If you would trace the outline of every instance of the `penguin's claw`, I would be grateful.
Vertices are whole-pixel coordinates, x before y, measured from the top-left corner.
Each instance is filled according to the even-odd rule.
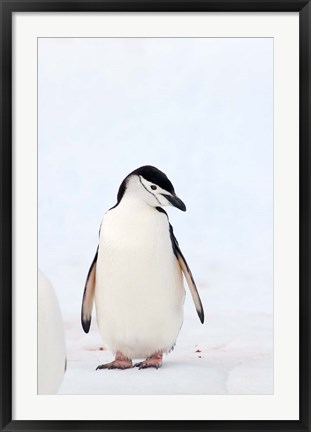
[[[125,361],[125,360],[115,360],[111,362],[106,364],[98,365],[96,369],[96,370],[107,369],[119,369],[124,370],[132,367],[132,362],[129,360]]]
[[[160,351],[156,353],[145,359],[144,361],[136,363],[134,366],[139,368],[139,370],[142,369],[150,368],[150,367],[158,369],[162,366],[162,361],[163,355],[162,351]]]
[[[134,363],[134,367],[138,367],[139,369],[139,370],[148,368],[152,368],[159,369],[162,365],[162,361],[156,361],[153,359],[147,359],[143,361],[135,364]]]

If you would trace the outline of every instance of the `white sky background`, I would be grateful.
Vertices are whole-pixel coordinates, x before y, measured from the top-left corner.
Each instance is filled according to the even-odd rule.
[[[225,39],[203,38],[143,39],[57,39],[39,39],[39,143],[39,267],[52,282],[58,296],[64,315],[72,314],[79,318],[82,293],[87,272],[97,246],[99,226],[104,212],[115,204],[118,187],[127,173],[142,165],[151,163],[166,173],[175,187],[177,193],[187,206],[187,213],[167,208],[177,238],[191,268],[200,290],[207,289],[209,302],[205,307],[207,316],[213,310],[272,312],[273,200],[273,40],[265,38]]]

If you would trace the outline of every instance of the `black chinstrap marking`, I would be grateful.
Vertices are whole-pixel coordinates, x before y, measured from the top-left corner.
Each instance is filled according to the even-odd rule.
[[[151,192],[146,188],[141,179],[141,176],[138,176],[139,180],[141,184],[147,192],[151,194],[157,201],[160,205],[161,205],[161,204],[157,197]]]
[[[173,194],[175,194],[174,188],[171,182],[165,174],[161,171],[155,167],[150,165],[146,165],[136,169],[126,176],[122,182],[119,188],[117,196],[117,203],[112,207],[108,210],[111,210],[118,206],[124,195],[129,177],[133,175],[141,176],[147,180],[159,186],[163,189]]]

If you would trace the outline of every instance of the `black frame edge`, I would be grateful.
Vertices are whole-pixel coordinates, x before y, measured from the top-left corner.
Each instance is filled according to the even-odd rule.
[[[0,153],[1,169],[1,253],[0,267],[1,283],[0,297],[1,313],[1,337],[0,341],[1,359],[0,391],[1,409],[1,429],[6,424],[10,422],[12,418],[12,383],[11,381],[12,373],[12,294],[11,290],[12,284],[12,144],[12,61],[12,52],[11,37],[7,38],[12,35],[11,12],[7,4],[1,2],[1,49],[1,121],[0,125],[1,137]]]
[[[200,421],[183,420],[175,421],[150,420],[146,421],[130,420],[117,421],[12,421],[2,430],[6,432],[25,431],[43,431],[47,432],[58,431],[64,432],[69,431],[86,431],[90,432],[107,431],[117,431],[121,432],[134,431],[140,431],[144,432],[150,430],[157,432],[167,432],[176,431],[180,432],[193,431],[223,432],[240,431],[249,431],[280,432],[287,431],[306,432],[310,430],[299,421],[242,421]]]
[[[127,12],[201,12],[205,11],[212,12],[299,12],[308,4],[309,0],[166,0],[88,0],[21,0],[0,0],[4,4],[11,5],[12,11],[27,12],[39,11],[44,12],[81,12],[90,11],[95,12],[104,11]]]
[[[299,360],[300,375],[299,379],[300,393],[300,417],[306,430],[311,430],[310,414],[311,410],[310,387],[311,389],[311,375],[310,314],[311,310],[310,281],[310,273],[311,269],[310,262],[310,249],[311,245],[310,238],[310,219],[311,215],[310,210],[310,171],[311,159],[310,144],[311,86],[310,82],[311,72],[311,31],[310,27],[311,19],[311,5],[310,3],[301,10],[299,17],[299,37],[300,41],[299,52],[299,77],[300,83],[299,100],[299,110],[300,114],[299,123],[299,139],[300,143],[299,166],[300,173],[299,178],[300,187],[299,190],[299,220],[300,224],[299,231],[299,253],[300,257],[299,268],[299,283],[300,287],[299,304],[300,313],[299,322],[300,331],[299,340],[300,349]],[[305,289],[301,289],[304,285]]]
[[[1,352],[0,393],[1,406],[0,411],[0,423],[2,431],[31,431],[38,430],[51,431],[86,430],[90,431],[107,430],[144,430],[149,429],[162,431],[171,430],[195,430],[222,431],[241,430],[284,431],[288,430],[303,431],[311,431],[311,400],[310,396],[311,382],[311,370],[310,317],[311,309],[310,286],[310,214],[310,174],[309,170],[311,159],[310,145],[311,57],[310,53],[311,43],[311,11],[310,0],[225,0],[193,0],[144,1],[120,0],[78,0],[68,1],[22,0],[16,1],[0,0],[1,45],[0,126],[1,195],[0,199],[1,213],[1,234],[0,271],[2,287],[0,291],[1,325],[0,348]],[[300,286],[306,289],[300,291],[300,372],[300,403],[300,421],[294,421],[156,421],[30,421],[12,421],[12,299],[11,295],[12,275],[12,115],[12,12],[40,11],[44,12],[89,11],[206,11],[283,12],[294,11],[299,12],[300,24],[300,152],[299,160],[300,174],[299,208],[300,212]]]

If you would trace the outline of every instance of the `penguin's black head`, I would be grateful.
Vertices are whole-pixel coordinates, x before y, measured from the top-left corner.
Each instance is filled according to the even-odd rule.
[[[117,199],[119,204],[125,195],[126,195],[135,199],[140,199],[154,207],[171,205],[183,211],[186,211],[186,206],[177,196],[174,190],[172,183],[164,173],[155,167],[148,165],[136,169],[129,174],[122,182],[119,189]]]

